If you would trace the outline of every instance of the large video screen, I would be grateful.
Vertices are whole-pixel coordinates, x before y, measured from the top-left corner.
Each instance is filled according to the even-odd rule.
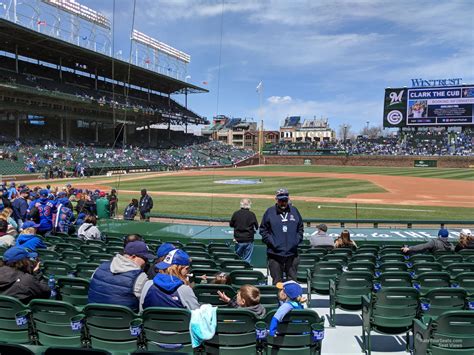
[[[397,89],[386,89],[385,93],[384,114],[384,127],[428,126],[449,126],[474,125],[473,115],[474,111],[474,86],[469,86],[446,87],[399,88]]]

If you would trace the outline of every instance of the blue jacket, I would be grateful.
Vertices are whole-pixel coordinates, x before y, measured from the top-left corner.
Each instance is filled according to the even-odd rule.
[[[134,286],[138,276],[142,273],[142,270],[132,270],[122,273],[112,273],[110,268],[111,263],[110,261],[101,264],[95,272],[91,280],[88,295],[88,303],[99,303],[120,305],[128,307],[134,311],[137,312],[139,308],[139,302],[134,293]]]
[[[36,207],[38,210],[40,218],[40,225],[37,231],[43,232],[52,230],[53,225],[52,221],[53,215],[56,211],[55,202],[43,197],[38,199],[31,202],[28,209],[31,211],[33,207]]]
[[[13,218],[18,222],[19,220],[26,221],[27,216],[28,204],[27,200],[22,197],[18,197],[12,202]]]
[[[296,207],[289,205],[287,212],[279,213],[276,204],[265,211],[260,227],[259,232],[262,237],[262,241],[267,245],[267,254],[285,257],[297,255],[297,250],[298,246],[303,240],[304,227],[302,218]]]
[[[43,242],[38,236],[30,234],[20,234],[17,239],[16,242],[16,246],[28,249],[32,251],[36,251],[38,249],[45,249],[47,248],[45,244]]]
[[[178,292],[178,288],[185,283],[177,277],[165,274],[157,274],[153,280],[153,285],[149,288],[144,300],[143,305],[143,309],[150,307],[163,307],[182,308],[186,308],[181,301]]]
[[[58,202],[57,209],[54,220],[54,226],[57,231],[65,233],[69,233],[69,228],[72,223],[74,219],[74,214],[72,210],[68,207],[70,203],[67,198],[62,198],[57,201]]]

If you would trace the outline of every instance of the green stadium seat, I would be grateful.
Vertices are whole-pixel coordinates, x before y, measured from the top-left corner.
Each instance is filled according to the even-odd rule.
[[[49,260],[56,261],[60,260],[60,253],[57,252],[52,250],[44,249],[38,249],[37,252],[40,260],[43,261],[47,261]]]
[[[421,274],[425,272],[438,272],[443,270],[443,268],[441,264],[437,262],[420,262],[413,265],[412,264],[412,269],[413,275],[417,275]]]
[[[83,245],[85,245],[85,242],[82,240],[78,238],[72,237],[67,238],[69,239],[64,240],[64,242],[74,245],[78,246],[79,248]]]
[[[213,259],[217,262],[220,263],[225,260],[241,260],[241,259],[237,254],[229,252],[226,253],[222,252],[216,252],[212,254]]]
[[[205,251],[207,249],[207,245],[205,243],[201,242],[192,241],[187,243],[186,242],[185,247],[197,247],[204,248]]]
[[[300,310],[293,310],[287,314],[279,324],[277,330],[277,337],[267,337],[267,353],[272,354],[321,354],[322,346],[322,340],[317,340],[312,337],[312,330],[319,331],[321,336],[324,336],[324,318],[320,317],[316,311],[309,309],[304,309]],[[275,311],[266,314],[265,321],[268,327],[275,313]]]
[[[470,263],[474,263],[474,255],[470,256],[468,256],[469,254],[467,255],[463,255],[465,259],[465,262]]]
[[[246,284],[255,285],[255,286],[260,285],[267,285],[267,278],[262,272],[255,270],[234,270],[229,273],[231,283],[236,289],[241,286]]]
[[[65,354],[70,355],[112,355],[111,353],[105,350],[92,349],[82,348],[60,347],[50,347],[45,350],[44,355],[61,355]]]
[[[347,267],[347,271],[365,271],[369,272],[372,274],[376,273],[375,272],[375,264],[370,262],[358,261],[354,262],[352,261],[348,263]]]
[[[381,264],[377,268],[379,273],[385,273],[383,272],[394,271],[403,272],[408,271],[408,268],[405,262],[386,262]]]
[[[15,315],[21,312],[28,311],[27,307],[17,299],[9,296],[0,296],[0,342],[3,343],[26,344],[32,343],[29,333],[30,324],[20,327],[17,325]]]
[[[215,261],[210,259],[198,258],[192,258],[191,261],[191,267],[192,269],[197,268],[217,268],[217,265]]]
[[[191,344],[191,340],[189,331],[190,315],[190,311],[186,309],[166,308],[152,307],[144,310],[142,315],[143,325],[146,341],[146,348],[150,351],[156,351],[183,352],[187,353],[193,351]]]
[[[84,262],[84,260],[87,260],[87,256],[83,253],[76,251],[65,251],[61,253],[61,260],[69,264],[70,264],[74,269],[77,264],[77,263]]]
[[[128,308],[123,306],[103,304],[89,304],[84,307],[83,311],[86,316],[86,327],[92,348],[107,350],[113,352],[131,352],[138,349],[139,339],[130,333],[130,323],[138,318],[138,315],[133,312]]]
[[[419,290],[421,294],[425,294],[431,290],[437,288],[443,288],[450,287],[450,282],[451,278],[448,272],[425,272],[416,276],[413,281],[413,286]]]
[[[437,258],[437,262],[441,263],[443,267],[446,267],[451,264],[456,263],[462,263],[463,261],[463,256],[459,254],[453,254],[451,255],[443,255]]]
[[[210,283],[214,280],[216,274],[217,274],[222,271],[216,268],[193,268],[192,270],[191,268],[191,273],[190,280],[196,284],[201,284],[201,283],[205,284]],[[205,281],[204,282],[203,275],[207,276]]]
[[[403,254],[401,250],[401,246],[396,246],[390,245],[392,246],[383,246],[378,252],[379,256],[382,256],[388,254]]]
[[[81,332],[71,330],[71,319],[80,313],[74,306],[67,302],[51,300],[35,299],[28,303],[32,313],[32,318],[35,326],[35,330],[37,335],[39,344],[46,346],[62,346],[81,347],[82,341]]]
[[[441,256],[454,255],[454,251],[449,250],[445,250],[441,251],[442,250],[433,252],[433,254],[437,260]]]
[[[328,254],[328,250],[324,248],[312,248],[310,249],[306,250],[304,254],[309,255],[314,255],[320,257],[318,258],[322,258],[324,255]]]
[[[87,304],[88,300],[89,280],[81,278],[61,277],[57,279],[57,283],[59,290],[59,295],[60,299],[71,304],[75,306],[84,306]]]
[[[105,253],[101,252],[103,253],[90,253],[89,256],[88,261],[92,263],[101,263],[109,261],[111,261],[114,256],[113,254]]]
[[[435,262],[436,260],[434,256],[433,255],[425,254],[416,254],[411,256],[410,255],[409,261],[410,263],[415,264],[425,262]]]
[[[74,268],[68,263],[63,261],[59,261],[47,260],[49,261],[45,261],[42,265],[43,269],[43,274],[49,277],[50,275],[59,276],[68,276],[74,272]]]
[[[217,321],[216,332],[213,338],[205,342],[205,350],[206,354],[226,354],[245,355],[256,354],[256,344],[255,325],[257,319],[254,313],[244,309],[217,309]]]
[[[80,251],[85,254],[88,255],[94,253],[103,253],[105,249],[105,247],[103,248],[102,246],[96,245],[89,245],[85,244],[80,247]]]
[[[371,332],[374,331],[378,333],[391,335],[406,334],[406,350],[409,351],[409,334],[418,311],[418,291],[413,288],[388,287],[380,289],[378,292],[363,297],[362,304],[362,331],[363,351],[367,354],[371,355]]]
[[[258,285],[256,286],[260,291],[260,304],[265,307],[266,310],[269,311],[275,309],[279,307],[279,301],[278,294],[279,290],[276,286],[270,285]]]
[[[35,352],[29,348],[28,347],[17,344],[4,344],[0,343],[0,354],[4,354],[25,355],[35,355]]]
[[[215,253],[229,253],[233,251],[227,246],[222,246],[218,245],[218,246],[211,244],[210,246],[209,244],[208,250],[212,257]]]
[[[349,258],[347,255],[341,254],[328,254],[321,258],[322,261],[332,262],[336,262],[342,265],[347,265],[348,263]]]
[[[309,271],[307,280],[308,294],[308,301],[311,302],[311,293],[314,292],[321,294],[329,294],[329,280],[334,279],[338,276],[343,272],[341,263],[334,261],[322,261],[317,263],[312,273]]]
[[[104,250],[106,246],[106,243],[104,241],[100,240],[86,240],[86,245],[93,245],[98,246],[102,248],[102,250]]]
[[[78,278],[82,278],[87,279],[92,277],[92,275],[99,266],[101,264],[97,263],[91,263],[85,262],[83,263],[78,263],[76,266],[76,275]]]
[[[460,273],[455,277],[452,280],[453,285],[457,287],[460,287],[466,290],[470,296],[474,295],[474,272],[463,272],[465,273]]]
[[[64,242],[62,242],[54,245],[54,250],[59,253],[61,253],[65,251],[82,251],[79,247],[73,244],[68,243]]]
[[[331,326],[335,326],[335,322],[336,308],[352,311],[362,309],[362,297],[368,294],[372,291],[373,283],[373,273],[365,271],[348,271],[343,273],[334,279],[329,280],[330,317],[329,318]]]
[[[64,243],[66,242],[64,237],[60,236],[56,236],[50,235],[46,237],[42,237],[40,236],[43,240],[48,242],[52,244]]]
[[[354,251],[350,248],[335,248],[330,251],[329,250],[329,254],[341,254],[346,256],[349,258],[352,256],[353,252]]]
[[[466,262],[467,263],[454,263],[450,264],[445,268],[448,273],[453,277],[455,277],[459,274],[465,272],[474,272],[474,264]]]
[[[465,258],[469,257],[473,257],[474,255],[474,249],[463,249],[459,251],[459,255],[461,255]]]
[[[107,245],[106,249],[106,253],[113,255],[115,255],[123,252],[123,246],[112,245]]]
[[[225,292],[228,297],[232,299],[236,295],[236,291],[233,287],[229,285],[219,284],[197,284],[194,288],[194,292],[200,303],[208,303],[215,306],[227,306],[227,304],[219,299],[217,291]]]
[[[391,262],[400,262],[404,263],[405,261],[405,257],[401,254],[385,254],[381,256],[380,255],[379,262],[380,264]]]
[[[459,288],[436,288],[429,291],[420,298],[420,302],[421,316],[436,317],[447,311],[454,310],[465,310],[467,294],[466,290]]]
[[[378,287],[386,288],[389,287],[412,287],[412,278],[409,272],[387,271],[389,272],[382,272],[374,281],[374,285],[379,285]]]
[[[108,241],[106,244],[107,247],[121,247],[123,250],[123,241],[121,240],[110,240],[112,241]]]
[[[363,254],[367,253],[378,254],[380,247],[375,245],[361,245],[356,249],[355,254]]]
[[[224,272],[228,273],[235,270],[252,270],[252,266],[247,262],[243,260],[237,260],[219,259],[221,260],[220,265],[220,269]]]
[[[204,251],[186,251],[190,257],[190,258],[195,259],[193,258],[211,259],[211,258],[210,254]]]
[[[376,263],[376,256],[373,254],[367,253],[363,253],[365,254],[360,253],[360,254],[354,254],[350,260],[351,264],[353,262],[368,262],[374,264]]]
[[[183,248],[183,250],[187,252],[188,254],[192,252],[200,252],[207,253],[207,250],[205,246],[199,246],[193,245],[191,246],[187,244]]]
[[[309,269],[312,271],[317,262],[319,262],[320,258],[319,256],[312,254],[303,254],[299,255],[299,262],[297,270],[297,281],[300,282],[306,282],[307,276],[307,270]]]
[[[449,311],[442,314],[437,319],[432,319],[426,324],[421,320],[416,319],[413,326],[414,340],[414,355],[423,355],[427,354],[434,355],[470,355],[474,354],[474,320],[474,312],[470,311]]]

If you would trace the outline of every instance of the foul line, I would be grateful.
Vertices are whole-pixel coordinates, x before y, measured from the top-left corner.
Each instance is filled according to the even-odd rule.
[[[437,212],[434,210],[412,209],[394,208],[374,207],[357,207],[357,209],[379,210],[384,210],[403,211],[426,212]],[[355,207],[345,206],[325,205],[318,205],[318,209],[320,207],[332,208],[349,209],[355,209]]]

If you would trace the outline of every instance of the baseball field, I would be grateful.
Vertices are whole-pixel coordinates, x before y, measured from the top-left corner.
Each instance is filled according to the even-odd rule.
[[[304,218],[353,219],[391,219],[414,220],[474,220],[474,169],[407,168],[373,167],[295,166],[255,166],[242,168],[153,173],[106,177],[101,177],[72,181],[77,186],[109,190],[116,187],[119,194],[119,210],[122,211],[132,198],[139,198],[141,188],[146,188],[155,200],[154,213],[220,217],[229,217],[233,211],[239,208],[239,199],[249,196],[252,200],[252,208],[260,218],[267,207],[273,203],[274,192],[282,186],[289,190],[292,203],[297,206]]]

